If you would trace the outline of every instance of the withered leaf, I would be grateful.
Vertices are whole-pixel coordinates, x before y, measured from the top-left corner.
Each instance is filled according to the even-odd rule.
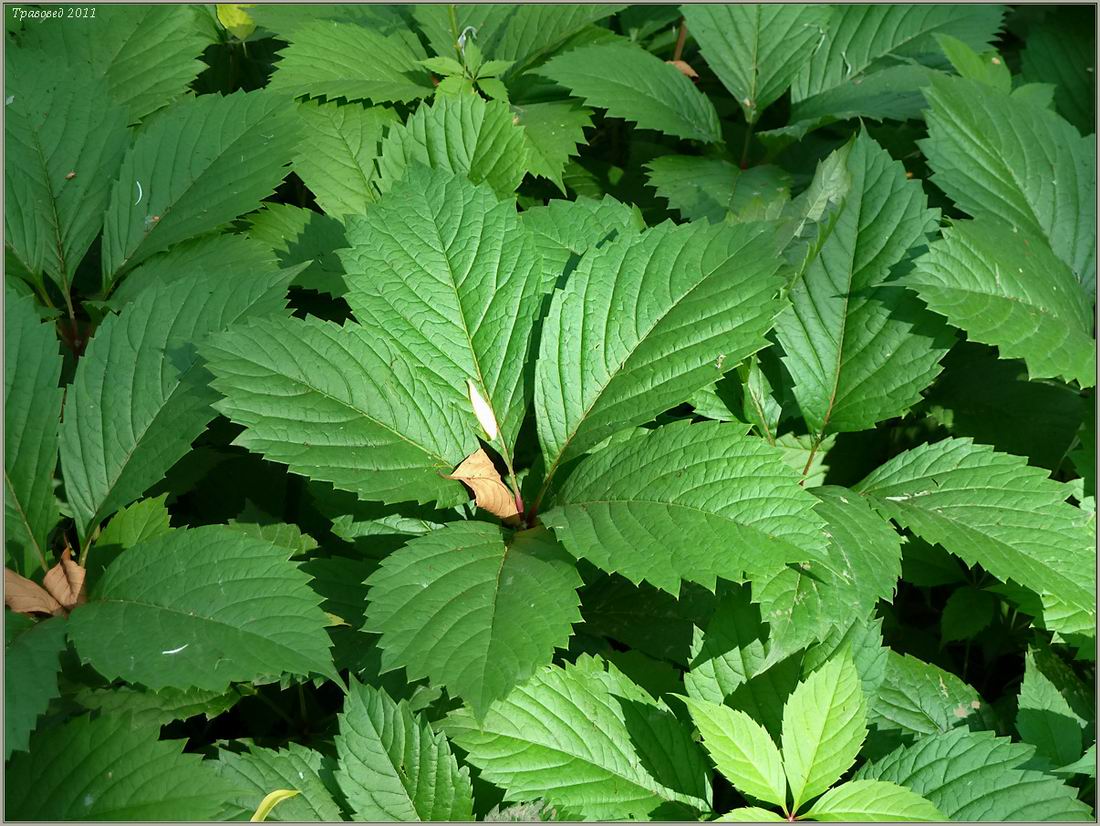
[[[58,615],[64,612],[60,603],[44,589],[36,583],[22,576],[8,568],[4,570],[4,589],[5,605],[13,611],[26,614],[45,614]]]
[[[86,601],[85,586],[85,569],[71,558],[71,549],[65,548],[60,561],[47,572],[43,580],[44,587],[55,600],[66,610],[70,610],[77,605]]]
[[[505,485],[490,458],[483,448],[479,448],[460,463],[453,473],[444,477],[460,481],[473,491],[477,506],[505,520],[513,519],[519,515],[515,497],[512,491]]]
[[[694,79],[698,78],[698,74],[690,64],[682,60],[671,60],[666,62],[678,69],[682,73],[689,78]]]

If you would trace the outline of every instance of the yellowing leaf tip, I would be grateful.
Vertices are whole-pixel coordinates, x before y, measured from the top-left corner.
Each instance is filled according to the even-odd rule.
[[[498,435],[498,427],[494,412],[489,404],[485,400],[472,380],[467,379],[468,391],[473,410],[478,421],[488,437],[489,441],[495,441]]]

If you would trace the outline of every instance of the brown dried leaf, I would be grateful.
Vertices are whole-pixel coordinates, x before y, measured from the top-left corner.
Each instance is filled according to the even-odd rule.
[[[682,60],[671,60],[666,62],[673,66],[690,79],[694,79],[698,78],[698,74],[690,64]]]
[[[44,575],[43,585],[52,597],[66,610],[70,610],[77,605],[86,602],[85,585],[85,569],[71,558],[71,549],[65,548],[60,561]]]
[[[8,568],[4,570],[4,591],[5,605],[13,611],[26,614],[45,614],[58,615],[63,613],[63,608],[49,593],[36,583],[22,576]]]
[[[460,481],[473,491],[477,506],[505,520],[511,519],[519,515],[515,497],[511,490],[505,485],[490,458],[483,448],[479,448],[460,463],[453,473],[444,477]]]

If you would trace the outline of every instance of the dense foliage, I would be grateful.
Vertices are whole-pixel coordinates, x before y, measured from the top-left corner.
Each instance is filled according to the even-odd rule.
[[[5,814],[10,819],[361,819],[1092,820],[1095,792],[1095,373],[1096,197],[1092,7],[910,5],[6,6],[5,173]]]

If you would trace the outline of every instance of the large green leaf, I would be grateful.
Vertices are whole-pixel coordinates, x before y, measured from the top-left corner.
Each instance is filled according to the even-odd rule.
[[[280,184],[298,143],[297,122],[292,111],[278,95],[262,91],[227,95],[205,95],[184,99],[169,108],[138,133],[122,164],[107,207],[102,248],[103,285],[108,288],[124,272],[175,243],[218,227],[253,209]]]
[[[1084,744],[1083,735],[1085,727],[1095,720],[1092,695],[1070,667],[1048,648],[1033,647],[1026,653],[1024,677],[1017,704],[1016,728],[1024,742],[1034,745],[1038,756],[1049,761],[1051,767],[1058,767],[1073,763],[1081,757]]]
[[[866,734],[866,711],[858,673],[848,657],[837,657],[828,662],[796,687],[784,706],[781,738],[784,768],[793,797],[793,811],[797,810],[802,803],[815,797],[835,783],[855,760]]]
[[[1096,358],[1091,302],[1066,264],[1055,256],[1044,239],[990,218],[960,222],[944,229],[943,234],[900,282],[917,292],[930,309],[946,317],[951,324],[965,330],[969,340],[997,346],[1003,358],[1023,358],[1031,379],[1060,377],[1086,387],[1095,384]]]
[[[682,72],[637,45],[621,43],[582,46],[554,57],[535,72],[565,87],[591,107],[606,109],[610,116],[628,119],[644,129],[653,129],[671,136],[713,143],[721,140],[720,123],[713,105]]]
[[[479,769],[482,778],[504,789],[506,801],[543,799],[589,819],[644,818],[662,805],[674,802],[705,810],[708,803],[700,797],[703,762],[687,731],[666,709],[643,701],[640,690],[621,677],[602,671],[598,663],[583,661],[575,665],[546,667],[494,705],[480,725],[466,708],[453,713],[445,721],[445,730],[468,755],[468,760]],[[669,786],[654,774],[665,777],[670,758],[683,767],[695,767],[698,773],[684,791]]]
[[[53,488],[53,480],[57,462],[57,437],[63,392],[59,385],[62,364],[55,325],[41,322],[33,298],[17,296],[13,290],[7,288],[5,296],[4,338],[5,368],[4,422],[5,426],[5,544],[14,566],[29,574],[34,567],[48,568],[47,538],[59,519],[58,507]]]
[[[216,271],[204,277],[157,284],[144,291],[119,314],[110,316],[99,326],[78,366],[68,393],[65,418],[60,431],[60,451],[68,498],[81,538],[87,537],[104,517],[146,492],[183,455],[215,414],[210,405],[218,398],[206,385],[209,379],[196,350],[211,333],[226,328],[247,316],[272,314],[284,310],[290,273],[276,271],[261,277],[231,279]]]
[[[1045,239],[1056,256],[1071,269],[1087,295],[1091,295],[1096,285],[1096,189],[1095,138],[1082,138],[1070,124],[1046,108],[971,80],[947,78],[934,82],[926,94],[930,107],[926,115],[929,137],[919,144],[933,173],[930,179],[972,217],[997,219],[1034,240]]]
[[[506,536],[499,527],[483,522],[455,523],[408,542],[404,548],[388,556],[367,582],[371,589],[365,629],[380,634],[384,668],[404,667],[411,680],[427,677],[470,704],[479,717],[483,717],[491,702],[506,695],[517,683],[526,682],[538,667],[549,663],[556,648],[565,648],[573,623],[580,621],[576,589],[582,584],[573,561],[543,528]]]
[[[49,701],[58,696],[59,655],[65,647],[66,633],[65,619],[57,617],[38,622],[25,615],[5,610],[5,656],[4,689],[5,700],[4,757],[7,761],[15,751],[25,751],[38,717],[46,711]]]
[[[872,507],[932,544],[939,544],[971,565],[978,564],[1002,580],[1013,580],[1040,593],[1051,595],[1095,618],[1095,530],[1079,519],[1080,511],[1064,502],[1068,492],[1040,469],[1028,466],[1023,458],[1000,453],[966,439],[954,438],[919,446],[895,457],[874,471],[853,489],[870,499]]]
[[[328,214],[338,217],[348,214],[360,214],[379,198],[377,160],[380,153],[380,143],[386,128],[399,122],[394,111],[383,107],[365,108],[357,104],[341,105],[331,103],[305,102],[297,109],[303,123],[304,138],[294,160],[294,169],[313,193],[319,206]]]
[[[367,100],[377,103],[409,101],[432,95],[431,76],[418,62],[428,56],[412,31],[396,30],[387,34],[373,25],[360,25],[351,22],[319,20],[295,27],[289,35],[290,45],[281,52],[268,88],[278,92],[332,99],[341,97],[350,101]]]
[[[237,790],[227,813],[235,820],[252,815],[267,794],[277,789],[297,790],[297,795],[280,803],[266,819],[276,821],[343,821],[343,814],[319,775],[325,770],[321,753],[291,742],[285,750],[266,749],[253,746],[247,751],[239,753],[221,749],[216,769],[220,776]]]
[[[744,573],[773,572],[788,563],[824,558],[823,521],[813,512],[814,499],[798,486],[798,474],[783,463],[776,448],[747,433],[739,424],[681,422],[638,433],[597,452],[580,464],[555,497],[555,507],[541,516],[570,552],[636,582],[644,580],[675,595],[685,579],[714,589],[716,577],[739,581]]]
[[[128,716],[80,716],[63,725],[42,730],[31,738],[29,753],[17,753],[6,766],[5,817],[16,820],[64,821],[69,820],[209,820],[215,817],[232,790],[198,754],[182,754],[185,740],[159,741],[159,726],[132,726]]]
[[[793,389],[806,422],[819,440],[827,431],[855,431],[869,428],[879,421],[901,414],[920,399],[920,393],[940,370],[939,360],[949,348],[936,335],[941,325],[912,298],[896,288],[880,286],[894,266],[935,227],[936,212],[926,208],[926,198],[918,181],[907,181],[903,167],[863,131],[855,140],[838,150],[830,161],[844,164],[850,180],[841,208],[790,288],[791,307],[777,320],[776,332],[785,352],[784,361],[794,383]],[[819,177],[833,174],[828,162],[819,167]]]
[[[937,667],[908,655],[903,655],[891,650],[887,654],[885,674],[870,710],[869,719],[880,729],[899,729],[903,732],[921,735],[943,732],[961,724],[981,709],[982,702],[976,691],[956,676]]]
[[[472,820],[472,791],[467,767],[459,767],[443,734],[434,732],[427,722],[414,716],[406,701],[395,702],[383,691],[353,680],[340,718],[336,746],[339,762],[336,778],[357,820],[407,821],[412,820]]]
[[[85,603],[74,610],[69,620],[69,634],[79,654],[104,676],[138,682],[155,690],[162,687],[224,689],[233,681],[254,681],[285,673],[305,676],[316,674],[335,677],[320,599],[308,586],[308,577],[289,561],[290,550],[221,525],[173,531],[145,541],[125,551],[109,566]]]
[[[949,732],[920,738],[911,745],[901,747],[879,761],[861,767],[856,776],[861,779],[879,779],[903,785],[926,798],[948,818],[959,821],[1093,820],[1092,813],[1086,804],[1076,799],[1076,790],[1051,775],[1019,769],[1033,754],[1032,747],[994,736],[992,732],[972,732],[962,728]]]
[[[509,462],[531,392],[525,364],[540,303],[542,266],[532,235],[518,218],[513,202],[499,201],[490,188],[443,171],[415,169],[362,218],[348,219],[349,252],[342,253],[348,288],[346,299],[357,320],[364,326],[385,331],[386,347],[401,350],[430,368],[436,381],[450,389],[444,402],[469,415],[471,430],[476,426],[467,387],[470,381],[493,411],[500,435],[486,434]]]
[[[826,792],[803,816],[807,819],[826,822],[941,821],[945,819],[932,803],[907,788],[886,781],[865,779],[848,782]]]
[[[95,16],[84,15],[65,18],[52,25],[31,26],[20,39],[20,54],[15,65],[22,71],[39,72],[43,66],[50,66],[50,73],[58,72],[68,86],[73,77],[103,79],[112,99],[128,109],[131,121],[140,120],[169,101],[186,93],[190,84],[205,67],[200,58],[209,42],[202,29],[200,8],[184,5],[148,5],[131,7],[110,5],[96,8]],[[102,106],[103,100],[87,101]]]
[[[357,324],[340,325],[315,318],[255,320],[213,337],[202,351],[215,378],[211,385],[225,396],[215,406],[220,412],[246,428],[234,442],[290,467],[292,471],[357,493],[363,498],[387,502],[434,501],[441,507],[463,503],[470,497],[460,483],[442,478],[477,447],[476,424],[465,387],[453,386],[434,374],[439,364],[425,365],[381,330]]]
[[[687,4],[681,8],[688,28],[699,45],[704,58],[726,88],[740,104],[749,124],[755,123],[761,112],[773,103],[788,89],[799,70],[813,55],[825,36],[832,9],[824,5],[771,5],[757,4],[699,5]]]
[[[764,336],[780,307],[776,294],[781,261],[776,253],[774,230],[769,224],[674,226],[668,223],[640,234],[624,232],[584,256],[563,289],[555,294],[541,337],[534,392],[538,431],[548,478],[563,464],[587,451],[617,430],[643,423],[679,403],[766,344]]]
[[[502,101],[486,101],[477,95],[440,96],[430,105],[423,103],[404,124],[390,129],[383,143],[379,165],[382,191],[387,190],[403,177],[409,168],[419,165],[464,175],[476,184],[486,181],[500,196],[510,196],[522,180],[528,166],[528,148],[524,130],[516,123],[510,107]]]
[[[27,69],[7,85],[9,102],[5,107],[5,246],[35,283],[41,285],[45,273],[67,293],[76,269],[101,228],[111,184],[121,164],[128,136],[125,109],[109,99],[104,82],[60,77]]]
[[[779,750],[765,729],[745,713],[719,704],[683,698],[718,770],[742,793],[782,807],[786,806],[787,785]]]

